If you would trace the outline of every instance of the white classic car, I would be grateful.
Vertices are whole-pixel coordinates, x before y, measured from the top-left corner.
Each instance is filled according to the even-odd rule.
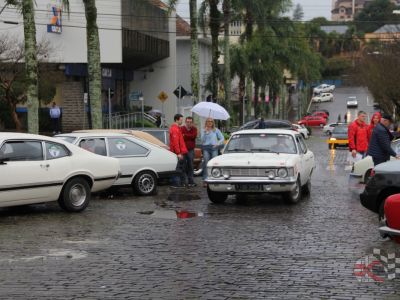
[[[157,183],[158,179],[168,178],[176,174],[176,170],[178,159],[174,153],[159,146],[138,138],[131,135],[117,133],[97,132],[78,132],[74,133],[62,134],[56,136],[56,138],[62,139],[94,153],[105,156],[115,157],[119,160],[122,174],[114,184],[116,186],[124,186],[131,185],[135,193],[139,195],[151,195],[157,193]]]
[[[356,96],[349,96],[347,100],[347,106],[348,108],[353,107],[358,107],[358,101]]]
[[[296,124],[292,124],[293,128],[297,131],[302,135],[304,139],[308,139],[309,137],[309,132],[307,128],[303,125]]]
[[[0,135],[0,207],[22,205],[47,202],[58,200],[60,207],[67,211],[76,212],[84,210],[87,206],[91,197],[91,192],[96,192],[110,187],[118,177],[120,169],[118,160],[111,158],[101,157],[83,150],[75,146],[53,138],[37,135],[17,133],[2,133]]]
[[[309,192],[311,187],[311,175],[315,167],[314,154],[307,147],[301,134],[295,131],[278,129],[260,129],[258,130],[246,130],[235,132],[231,137],[223,150],[223,154],[214,158],[208,162],[207,167],[208,176],[206,180],[208,196],[211,202],[218,203],[224,203],[229,194],[258,193],[282,193],[290,203],[296,203],[301,199],[302,191]]]
[[[334,97],[332,93],[322,93],[313,97],[312,98],[312,102],[317,102],[315,103],[324,102],[329,102],[333,101]]]
[[[350,174],[351,176],[358,177],[360,178],[360,182],[364,183],[368,183],[367,182],[371,174],[372,169],[374,168],[374,164],[371,156],[368,156],[358,161],[353,164],[352,170]],[[399,155],[400,155],[400,139],[393,141],[391,145],[392,149]],[[391,157],[391,161],[392,160],[396,159],[393,157]]]
[[[321,84],[313,89],[314,94],[325,93],[329,93],[334,91],[335,89],[335,85],[323,84]]]

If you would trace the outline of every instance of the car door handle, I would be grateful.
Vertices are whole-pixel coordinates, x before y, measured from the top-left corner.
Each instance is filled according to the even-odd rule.
[[[43,168],[48,168],[51,166],[48,164],[41,164],[40,166]]]

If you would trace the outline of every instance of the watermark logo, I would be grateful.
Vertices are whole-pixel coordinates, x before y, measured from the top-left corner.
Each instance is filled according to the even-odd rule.
[[[376,282],[380,283],[386,280],[392,280],[396,278],[396,274],[400,278],[400,256],[395,253],[389,252],[385,250],[373,248],[373,254],[368,255],[359,259],[355,264],[353,269],[353,273],[359,282]]]

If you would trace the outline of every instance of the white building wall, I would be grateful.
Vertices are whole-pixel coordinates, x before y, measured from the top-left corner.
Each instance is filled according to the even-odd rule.
[[[58,2],[55,0],[39,0],[35,2],[35,18],[38,42],[47,41],[50,49],[48,57],[48,62],[61,63],[87,63],[86,32],[86,21],[84,11],[83,1],[79,0],[69,0],[70,4],[70,15],[63,11],[62,18],[62,33],[51,33],[47,32],[47,24],[49,24],[52,16],[51,6]],[[98,16],[97,22],[99,29],[101,56],[101,63],[122,63],[122,38],[121,1],[96,1]],[[0,21],[0,35],[4,33],[10,36],[15,37],[22,42],[23,40],[23,20],[21,15],[16,8],[10,6],[5,9],[1,15],[1,21],[7,21],[18,22],[18,25],[5,24]],[[4,0],[0,0],[0,7],[4,7]]]
[[[135,91],[142,91],[144,98],[144,104],[163,111],[165,115],[165,122],[169,124],[173,123],[173,117],[177,112],[177,103],[175,95],[173,93],[177,86],[177,72],[176,68],[177,62],[176,63],[177,56],[175,38],[176,40],[176,21],[174,13],[170,16],[168,28],[169,36],[170,55],[169,58],[165,59],[146,67],[140,69],[134,72],[134,79],[130,85],[130,92]],[[163,104],[158,98],[158,96],[162,90],[168,95],[168,99]],[[150,68],[152,68],[153,72],[149,72]],[[133,102],[134,104],[139,105],[138,103]]]

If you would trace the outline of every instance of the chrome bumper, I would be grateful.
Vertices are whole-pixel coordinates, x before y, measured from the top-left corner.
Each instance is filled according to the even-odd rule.
[[[383,226],[379,228],[379,231],[381,235],[400,236],[400,230],[394,229],[387,226]]]
[[[209,178],[205,180],[206,181],[210,190],[215,192],[236,193],[274,193],[289,192],[295,189],[296,185],[296,179],[292,178],[285,180],[268,180],[259,178],[233,179],[211,179]],[[260,186],[260,189],[244,189],[240,188],[244,185],[256,185]]]

